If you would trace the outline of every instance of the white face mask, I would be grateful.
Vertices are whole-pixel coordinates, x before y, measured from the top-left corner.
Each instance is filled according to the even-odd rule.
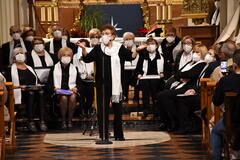
[[[154,53],[156,50],[156,45],[152,44],[147,46],[147,51],[151,53]]]
[[[132,47],[134,43],[134,41],[132,40],[128,40],[124,41],[125,46],[128,47]]]
[[[61,62],[64,64],[69,64],[71,61],[71,57],[67,56],[63,56],[62,58],[61,56]]]
[[[55,38],[62,38],[62,32],[59,30],[57,30],[53,32],[54,39]]]
[[[68,40],[68,36],[65,35],[61,37],[63,38],[61,39]]]
[[[196,62],[200,61],[200,55],[196,53],[193,53],[193,55],[192,59],[195,63]]]
[[[13,35],[12,33],[12,38],[15,40],[19,40],[21,37],[22,36],[18,33],[14,33]]]
[[[15,57],[17,62],[22,63],[24,63],[26,59],[25,55],[23,54],[17,54]]]
[[[102,39],[103,44],[106,45],[111,41],[111,38],[109,36],[105,35],[103,35],[101,39]]]
[[[209,54],[207,54],[204,59],[205,62],[208,63],[212,62],[213,61],[213,57]]]
[[[32,42],[34,38],[33,36],[28,36],[27,35],[26,40]]]
[[[37,52],[42,52],[44,49],[44,45],[42,44],[37,44],[34,46],[34,50]]]
[[[96,45],[99,43],[99,39],[97,38],[90,38],[90,44],[95,46]]]
[[[184,46],[183,44],[183,49],[186,53],[190,53],[192,50],[192,45],[185,44]]]
[[[173,36],[167,36],[166,39],[168,43],[171,43],[175,41],[175,37]]]

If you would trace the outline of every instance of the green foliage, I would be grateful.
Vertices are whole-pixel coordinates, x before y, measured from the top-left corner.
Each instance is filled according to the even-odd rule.
[[[95,28],[99,28],[99,30],[102,26],[103,17],[103,13],[98,7],[88,6],[86,8],[85,14],[82,18],[81,16],[80,25],[79,27],[81,31],[88,32],[90,29]]]

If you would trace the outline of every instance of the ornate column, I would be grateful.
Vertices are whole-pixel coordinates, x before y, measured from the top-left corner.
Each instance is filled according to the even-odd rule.
[[[27,0],[29,9],[29,26],[32,27],[33,27],[33,9],[32,11],[33,7],[33,0]]]

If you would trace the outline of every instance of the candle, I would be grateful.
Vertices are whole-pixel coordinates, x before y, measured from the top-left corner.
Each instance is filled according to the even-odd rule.
[[[40,9],[41,13],[41,20],[42,22],[46,20],[46,14],[45,7],[41,7],[41,11]]]
[[[168,20],[172,20],[172,5],[170,3],[167,7],[168,13]]]
[[[168,6],[164,5],[162,7],[162,20],[167,20],[167,7]]]
[[[161,14],[161,9],[162,7],[158,4],[156,7],[156,20],[159,21],[162,19]]]

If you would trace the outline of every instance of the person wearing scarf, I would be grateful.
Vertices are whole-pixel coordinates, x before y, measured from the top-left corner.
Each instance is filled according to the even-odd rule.
[[[13,63],[13,52],[14,48],[21,47],[23,49],[24,53],[29,52],[32,50],[32,46],[31,42],[23,40],[21,37],[21,31],[19,27],[17,26],[11,26],[10,29],[10,35],[12,38],[13,39],[9,42],[5,43],[2,45],[3,61],[3,66],[4,70],[7,70],[7,67]]]
[[[47,129],[44,119],[44,102],[43,98],[44,92],[41,88],[38,87],[39,83],[37,76],[33,69],[25,63],[26,59],[26,56],[22,48],[15,48],[13,51],[13,63],[7,73],[7,81],[12,81],[15,87],[14,92],[15,104],[17,105],[22,104],[26,104],[27,108],[28,122],[28,126],[29,130],[34,132],[38,130],[37,129],[34,122],[34,116],[37,108],[39,108],[40,112],[39,119],[40,117],[40,127],[41,131],[46,131]],[[27,88],[31,86],[35,88],[33,90]],[[34,103],[37,102],[38,106]]]
[[[183,37],[182,41],[181,42],[181,50],[178,54],[177,52],[176,58],[174,64],[174,73],[176,73],[186,64],[192,60],[193,51],[192,51],[194,47],[195,43],[195,41],[192,37],[187,35],[188,36]]]
[[[163,71],[164,73],[164,59],[162,55],[158,52],[158,44],[156,40],[152,38],[149,38],[146,42],[147,45],[145,49],[140,52],[141,57],[140,58],[138,62],[136,70],[137,76],[139,83],[139,87],[141,88],[143,96],[144,116],[146,117],[147,115],[150,111],[150,95],[151,95],[153,103],[153,108],[152,112],[155,108],[156,94],[164,88],[164,79],[163,81],[164,76]]]
[[[74,43],[72,43],[66,39],[65,40],[65,35],[63,38],[63,30],[60,26],[56,25],[52,27],[52,31],[53,39],[50,40],[50,42],[45,43],[45,49],[48,53],[57,55],[59,50],[64,47],[68,47],[72,49],[74,54],[75,52],[76,54],[76,47]]]
[[[181,109],[178,105],[178,95],[190,94],[193,92],[187,90],[191,89],[196,88],[197,81],[199,80],[201,74],[205,68],[206,64],[205,60],[204,62],[205,55],[208,53],[204,52],[200,52],[197,48],[199,47],[197,46],[194,50],[192,61],[191,61],[181,68],[179,72],[175,74],[175,82],[172,83],[170,89],[166,89],[158,93],[157,96],[159,111],[162,122],[160,125],[162,130],[163,129],[168,129],[169,131],[173,131],[177,129],[177,127],[179,120],[178,113]],[[191,93],[187,93],[187,91],[189,92]]]
[[[33,49],[29,55],[28,54],[27,60],[28,58],[27,64],[34,68],[45,68],[52,67],[56,62],[57,64],[57,59],[56,55],[52,54],[49,54],[45,49],[44,44],[44,40],[40,37],[34,37],[33,44]]]
[[[93,62],[89,63],[85,63],[82,59],[82,50],[79,46],[78,51],[79,52],[75,54],[73,58],[73,63],[78,69],[79,73],[81,77],[81,87],[79,92],[81,96],[80,98],[80,102],[82,107],[82,115],[87,118],[90,118],[91,112],[92,107],[94,99],[94,64]],[[100,30],[93,28],[95,29],[91,29],[89,33],[90,41],[93,43],[89,43],[89,41],[85,39],[80,39],[78,42],[78,43],[82,43],[86,48],[87,46],[88,51],[90,51],[94,48],[91,48],[93,47],[99,43],[99,41],[101,34]]]
[[[134,85],[134,93],[134,98],[133,98],[136,102],[139,98],[139,91],[138,87],[134,84],[135,76],[135,71],[137,63],[139,59],[139,55],[137,55],[137,57],[132,61],[126,61],[124,65],[124,73],[123,90],[124,102],[128,103],[128,99],[129,85]],[[133,52],[135,52],[137,47],[135,44],[135,35],[131,32],[125,32],[123,35],[123,45],[128,49]]]
[[[176,28],[172,27],[167,27],[165,32],[166,32],[165,36],[167,37],[161,42],[162,53],[165,61],[164,66],[164,71],[165,75],[164,78],[167,79],[172,76],[173,72],[174,63],[176,56],[175,54],[178,53],[181,47],[181,40],[176,35]]]
[[[77,68],[71,63],[73,55],[73,53],[71,49],[67,47],[63,47],[65,48],[61,48],[58,52],[58,57],[60,61],[56,64],[54,65],[49,74],[48,81],[48,87],[51,91],[56,93],[59,100],[61,117],[62,122],[61,127],[62,129],[71,128],[72,128],[72,120],[75,109],[77,97],[78,87],[78,82],[80,82],[80,78],[79,77]],[[57,92],[62,90],[67,91],[71,94],[57,94],[59,93]]]
[[[137,56],[137,52],[132,53],[130,50],[126,49],[123,45],[119,43],[114,41],[116,35],[116,31],[114,27],[108,24],[105,24],[102,29],[102,35],[101,44],[96,46],[87,54],[86,48],[80,44],[76,44],[82,48],[83,60],[87,63],[95,61],[96,65],[96,73],[95,77],[97,93],[97,105],[98,113],[99,135],[102,141],[109,141],[109,134],[108,130],[109,118],[110,100],[111,101],[114,114],[114,134],[115,140],[121,141],[125,140],[124,138],[122,126],[122,88],[124,64],[125,60],[131,61]],[[105,119],[103,119],[103,114],[105,115]],[[137,48],[137,51],[141,49],[142,48]]]

